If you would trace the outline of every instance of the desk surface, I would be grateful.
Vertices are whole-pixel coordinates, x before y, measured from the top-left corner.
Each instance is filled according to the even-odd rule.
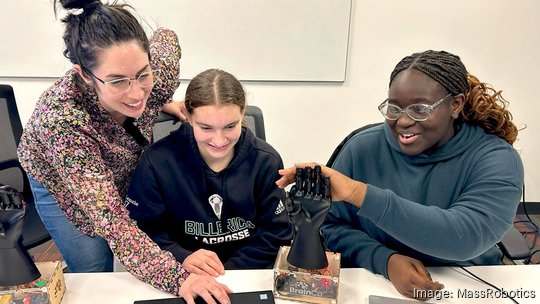
[[[66,290],[62,304],[113,303],[132,304],[134,300],[139,300],[171,297],[171,295],[160,291],[138,280],[127,272],[110,273],[65,274]],[[467,269],[483,279],[507,291],[520,293],[516,299],[520,304],[540,303],[540,265],[517,265],[515,266],[482,266],[468,267]],[[440,300],[432,299],[429,303],[513,303],[510,299],[496,298],[497,294],[494,289],[478,281],[459,268],[439,267],[429,268],[432,277],[445,285],[445,291],[449,292],[451,296]],[[399,298],[403,298],[394,288],[389,281],[364,269],[341,269],[338,304],[350,304],[367,303],[368,295],[373,294]],[[233,291],[238,292],[268,289],[272,289],[273,270],[237,270],[228,272],[217,280],[228,285]],[[276,298],[276,303],[299,303],[280,300]],[[480,297],[491,292],[493,297]],[[473,297],[476,292],[477,298]]]

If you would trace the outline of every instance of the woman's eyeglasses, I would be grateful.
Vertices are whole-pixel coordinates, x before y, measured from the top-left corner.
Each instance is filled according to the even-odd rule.
[[[141,73],[138,77],[132,78],[127,77],[114,79],[113,80],[105,81],[101,79],[95,75],[88,69],[84,67],[84,70],[97,80],[104,84],[109,89],[112,94],[117,95],[123,94],[129,91],[133,82],[135,79],[141,88],[149,88],[153,86],[157,79],[153,74],[156,73],[160,70],[154,70]]]
[[[453,95],[449,94],[432,104],[431,105],[427,104],[418,103],[409,105],[404,109],[396,105],[388,103],[388,99],[387,99],[377,107],[379,110],[386,119],[391,120],[397,120],[402,113],[406,113],[410,118],[416,121],[426,121],[437,106]]]

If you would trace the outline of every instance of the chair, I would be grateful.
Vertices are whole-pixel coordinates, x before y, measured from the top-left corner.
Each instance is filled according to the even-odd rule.
[[[244,118],[245,126],[249,128],[257,137],[261,139],[266,140],[265,135],[264,118],[261,109],[256,106],[248,105],[246,111]],[[163,112],[161,112],[158,117],[153,127],[153,142],[157,141],[162,138],[168,135],[175,130],[179,128],[178,118]]]
[[[335,160],[348,140],[358,133],[362,131],[381,124],[383,123],[372,123],[374,124],[369,124],[361,127],[353,131],[343,139],[341,143],[336,147],[329,159],[326,165],[328,167],[332,167]]]
[[[179,119],[172,115],[168,114],[164,112],[160,112],[156,121],[153,126],[153,138],[152,142],[155,142],[167,136],[174,131],[180,127]]]
[[[256,136],[261,139],[266,141],[265,132],[264,119],[262,111],[259,107],[255,106],[248,105],[245,113],[244,120],[245,126],[249,128],[254,134]]]
[[[23,228],[23,245],[28,249],[35,247],[51,239],[50,235],[44,226],[36,210],[32,192],[30,188],[28,179],[17,158],[17,149],[22,133],[22,127],[12,87],[8,85],[0,85],[0,138],[1,142],[0,147],[0,183],[12,186],[20,192],[28,206],[28,212],[25,217]]]
[[[515,227],[511,227],[503,237],[501,241],[496,246],[501,250],[504,256],[503,261],[506,264],[514,264],[518,261],[528,260],[531,256],[531,251],[524,237]],[[350,138],[362,131],[381,124],[383,123],[372,123],[374,124],[369,124],[356,129],[346,136],[342,142],[336,147],[326,165],[327,167],[331,167],[344,146]]]

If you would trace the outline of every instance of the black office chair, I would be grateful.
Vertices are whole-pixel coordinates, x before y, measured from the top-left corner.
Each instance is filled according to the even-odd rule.
[[[18,160],[17,153],[17,149],[22,133],[22,127],[12,87],[8,85],[0,85],[0,184],[9,185],[18,190],[23,196],[28,206],[28,212],[24,219],[23,234],[23,245],[28,249],[35,247],[51,239],[49,234],[36,211],[33,196],[30,188],[28,179]]]
[[[263,140],[266,140],[265,133],[264,119],[263,114],[260,108],[256,106],[248,105],[245,113],[244,120],[245,126],[249,128],[254,134],[254,135]]]
[[[515,227],[511,227],[507,233],[503,237],[501,241],[497,245],[502,252],[504,256],[503,262],[506,264],[514,264],[518,261],[528,260],[531,256],[531,251],[524,237]],[[381,124],[383,123],[373,123],[361,127],[353,131],[348,135],[344,139],[336,148],[333,152],[326,165],[327,167],[331,167],[344,146],[350,138],[362,131]]]
[[[261,109],[256,106],[248,105],[246,111],[244,118],[244,122],[245,126],[249,128],[257,137],[261,139],[266,140],[265,135],[264,118]],[[153,142],[157,141],[162,138],[168,135],[173,131],[179,128],[180,124],[177,117],[161,112],[158,117],[153,127]]]

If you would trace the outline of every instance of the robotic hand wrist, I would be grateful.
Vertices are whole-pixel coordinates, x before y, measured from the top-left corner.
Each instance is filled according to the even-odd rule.
[[[285,204],[289,217],[290,222],[295,226],[295,234],[292,245],[287,258],[288,262],[297,267],[309,269],[320,269],[326,267],[328,263],[326,256],[324,242],[320,231],[320,227],[329,210],[331,205],[330,190],[330,183],[329,178],[322,176],[320,165],[313,169],[309,167],[303,168],[297,168],[296,177],[296,184],[292,187],[290,192],[286,193]]]
[[[13,286],[29,282],[40,277],[40,273],[26,250],[22,244],[23,219],[26,213],[26,205],[22,196],[16,189],[8,186],[0,186],[0,275],[0,286]]]

